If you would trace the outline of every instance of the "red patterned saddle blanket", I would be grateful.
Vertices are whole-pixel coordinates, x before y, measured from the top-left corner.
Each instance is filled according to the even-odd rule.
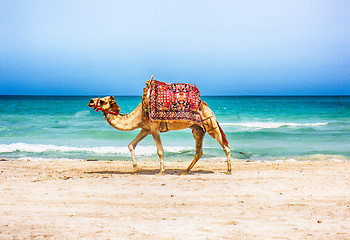
[[[201,102],[200,93],[196,86],[192,84],[174,83],[168,83],[152,80],[150,84],[149,105],[149,115],[152,120],[175,120],[190,121],[198,124],[202,126],[201,119],[199,113],[199,106]]]

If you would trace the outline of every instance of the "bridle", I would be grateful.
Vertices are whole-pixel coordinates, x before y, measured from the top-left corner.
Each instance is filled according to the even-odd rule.
[[[100,98],[98,98],[95,105],[93,111],[94,109],[97,113],[99,110],[106,114],[108,113],[111,114],[118,115],[120,112],[119,111],[117,112],[112,111],[103,109],[99,107],[97,107],[100,100]]]

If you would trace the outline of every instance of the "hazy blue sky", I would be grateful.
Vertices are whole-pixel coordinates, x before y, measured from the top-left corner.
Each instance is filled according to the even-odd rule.
[[[0,94],[45,94],[106,95],[141,95],[145,81],[153,74],[159,81],[174,82],[190,82],[196,84],[204,95],[229,95],[350,94],[350,0],[310,0],[276,1],[262,0],[196,1],[184,0],[168,1],[164,0],[154,1],[102,1],[69,0],[49,1],[44,0],[14,1],[0,0]]]

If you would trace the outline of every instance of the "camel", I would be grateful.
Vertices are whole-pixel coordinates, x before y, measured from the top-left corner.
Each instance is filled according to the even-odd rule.
[[[102,112],[105,119],[111,126],[118,130],[125,131],[129,131],[141,128],[141,130],[134,140],[129,143],[128,148],[131,154],[133,167],[132,173],[136,173],[140,169],[137,164],[135,154],[135,149],[138,143],[148,135],[152,135],[155,143],[160,161],[160,170],[159,175],[163,175],[165,173],[164,162],[164,152],[161,140],[160,134],[169,131],[182,130],[188,128],[192,129],[192,133],[195,140],[196,153],[193,160],[187,168],[182,174],[184,175],[188,174],[195,164],[203,155],[203,142],[206,131],[212,138],[216,139],[226,154],[227,168],[226,174],[232,174],[231,166],[230,153],[231,149],[224,133],[217,121],[213,112],[206,103],[207,102],[202,101],[199,107],[199,112],[203,126],[187,121],[172,120],[156,121],[152,121],[145,110],[142,101],[131,113],[124,115],[120,114],[120,109],[113,96],[108,96],[103,98],[92,98],[88,104],[89,107]],[[147,89],[147,87],[144,91],[144,96]]]

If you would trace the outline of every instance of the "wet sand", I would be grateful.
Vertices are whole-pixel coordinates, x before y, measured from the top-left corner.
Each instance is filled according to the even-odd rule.
[[[142,169],[138,174],[131,175],[132,166],[131,162],[48,161],[0,161],[0,239],[350,239],[350,162],[343,161],[261,162],[233,162],[233,176],[225,175],[226,167],[225,161],[210,162],[200,161],[189,175],[179,176],[182,170],[188,166],[190,162],[166,162],[166,176],[155,176],[159,168],[158,162],[139,162]]]

